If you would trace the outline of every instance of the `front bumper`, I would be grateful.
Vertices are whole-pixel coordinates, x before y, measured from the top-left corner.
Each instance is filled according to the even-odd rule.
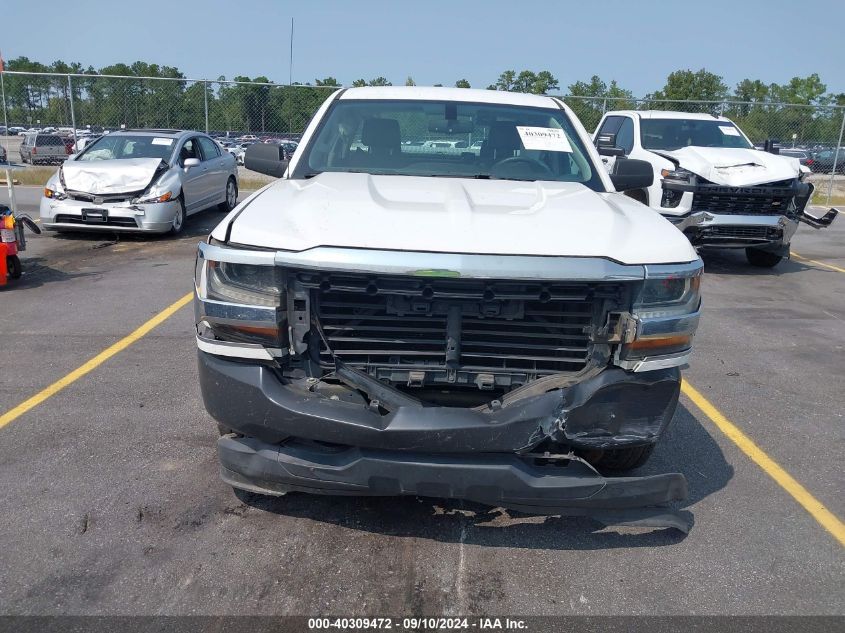
[[[42,197],[40,204],[40,214],[43,227],[48,230],[68,230],[165,233],[169,231],[180,206],[180,202],[176,200],[161,203],[133,204],[129,202],[95,204],[71,199],[59,200]],[[83,211],[89,209],[101,210],[105,212],[105,221],[91,221]]]
[[[278,495],[291,491],[337,495],[419,496],[468,500],[493,506],[540,514],[586,515],[607,523],[672,527],[687,533],[690,525],[685,518],[664,506],[687,497],[687,485],[684,476],[676,473],[642,477],[605,478],[582,461],[573,458],[564,465],[544,463],[542,458],[525,458],[504,454],[472,455],[394,451],[345,447],[338,448],[297,441],[276,445],[230,434],[217,440],[222,479],[234,487],[263,494]]]
[[[788,246],[798,227],[798,221],[782,215],[733,215],[719,214],[702,211],[688,214],[680,217],[664,213],[663,215],[688,237],[694,246],[709,246],[731,248],[743,248],[751,246],[776,248],[782,245]]]
[[[673,417],[680,390],[680,372],[677,367],[641,373],[627,372],[619,368],[609,368],[561,388],[509,401],[506,396],[495,408],[487,406],[473,408],[426,406],[374,380],[385,392],[372,395],[368,403],[356,387],[332,386],[313,379],[290,381],[280,378],[271,366],[257,362],[237,362],[199,351],[199,376],[205,408],[226,429],[273,444],[296,438],[374,449],[444,453],[527,453],[547,440],[578,449],[600,450],[656,443]],[[391,400],[391,392],[398,394],[397,400]],[[365,391],[370,386],[358,384]]]

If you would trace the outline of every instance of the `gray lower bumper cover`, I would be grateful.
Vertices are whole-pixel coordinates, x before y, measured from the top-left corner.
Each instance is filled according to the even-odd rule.
[[[264,494],[279,495],[291,491],[336,495],[409,495],[466,500],[531,513],[590,517],[604,523],[674,528],[686,533],[690,526],[687,518],[665,506],[687,497],[687,484],[683,475],[675,473],[641,477],[603,477],[581,461],[570,461],[567,466],[537,464],[512,454],[443,454],[325,446],[297,441],[276,445],[232,434],[219,438],[218,447],[222,479],[235,487]]]
[[[280,381],[271,368],[260,364],[235,362],[200,351],[198,360],[201,390],[206,409],[223,427],[274,445],[293,437],[366,448],[444,453],[528,452],[545,440],[550,439],[578,448],[600,450],[655,443],[670,423],[676,408],[680,387],[680,371],[676,368],[636,373],[612,367],[571,386],[528,397],[495,410],[428,406],[399,406],[385,415],[371,410],[362,404],[333,399]]]

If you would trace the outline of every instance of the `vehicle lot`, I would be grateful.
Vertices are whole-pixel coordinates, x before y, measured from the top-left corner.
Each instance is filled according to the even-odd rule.
[[[0,568],[0,604],[4,613],[61,614],[493,614],[844,614],[845,558],[841,543],[716,426],[686,395],[669,432],[643,473],[682,471],[690,483],[690,498],[683,506],[696,517],[692,533],[603,527],[589,520],[502,514],[474,504],[425,499],[334,498],[293,495],[275,500],[235,495],[217,479],[216,428],[202,407],[196,377],[192,312],[187,304],[139,340],[0,428],[0,510],[4,516],[0,536],[7,545]],[[740,252],[705,255],[704,312],[692,365],[685,375],[689,383],[835,515],[845,517],[842,462],[845,403],[845,223],[840,219],[826,232],[801,227],[792,245],[798,256],[768,272],[750,268]],[[223,217],[214,211],[191,217],[180,239],[100,236],[33,236],[24,255],[24,279],[0,292],[0,312],[6,368],[0,375],[0,416],[69,373],[190,292],[196,243]],[[39,191],[22,188],[19,199],[31,213]]]

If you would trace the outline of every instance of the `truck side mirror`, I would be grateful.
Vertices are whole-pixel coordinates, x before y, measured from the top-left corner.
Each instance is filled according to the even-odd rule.
[[[779,141],[775,139],[769,138],[764,141],[764,151],[770,153],[775,154],[779,154],[780,150],[780,145]]]
[[[616,133],[601,133],[596,138],[595,144],[599,154],[603,156],[612,156],[621,157],[625,155],[624,149],[616,145]]]
[[[283,176],[287,168],[289,162],[285,157],[285,152],[283,147],[277,144],[265,143],[256,143],[247,147],[244,156],[244,168],[271,176],[279,178]]]
[[[610,177],[617,191],[622,192],[637,189],[641,189],[646,188],[652,185],[654,180],[654,173],[652,165],[647,161],[636,159],[620,159],[615,161]]]

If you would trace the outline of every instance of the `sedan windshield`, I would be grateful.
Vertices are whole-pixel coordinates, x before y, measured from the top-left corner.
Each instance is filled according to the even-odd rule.
[[[120,159],[151,158],[157,158],[168,162],[175,146],[175,139],[167,137],[157,137],[145,135],[106,135],[86,147],[76,160],[83,161],[90,161]]]
[[[689,146],[731,148],[752,148],[752,146],[732,122],[720,120],[682,119],[642,119],[641,124],[641,141],[643,149],[658,150],[674,150]]]
[[[293,178],[304,178],[323,172],[354,172],[387,175],[502,179],[532,181],[562,181],[582,183],[597,191],[605,190],[597,171],[566,113],[563,109],[446,101],[383,100],[338,100],[333,106],[306,149],[293,174]]]

